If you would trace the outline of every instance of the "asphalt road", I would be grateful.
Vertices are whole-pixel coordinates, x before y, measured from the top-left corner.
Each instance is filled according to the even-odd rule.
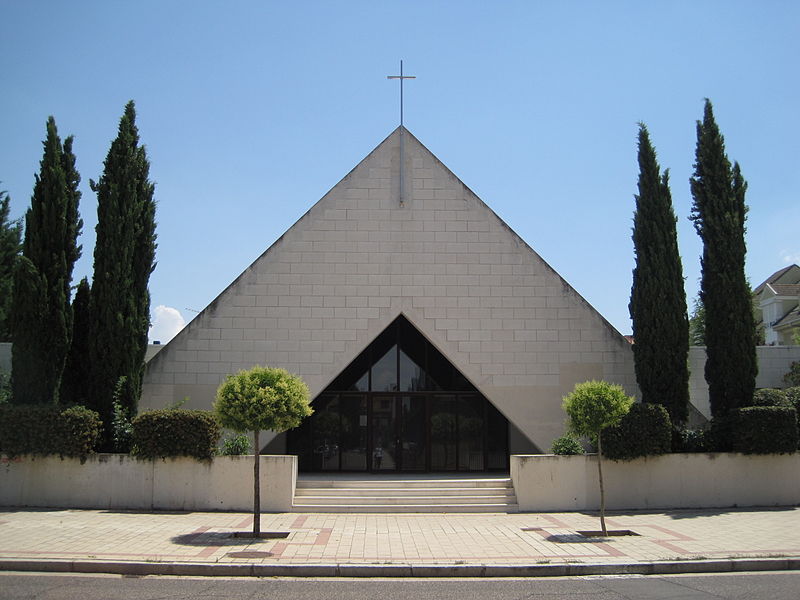
[[[161,600],[204,599],[248,600],[252,599],[289,600],[311,599],[338,600],[377,598],[384,600],[450,600],[535,600],[539,599],[568,600],[678,600],[741,599],[798,600],[800,596],[800,572],[777,572],[709,575],[649,576],[601,576],[566,578],[507,579],[288,579],[135,577],[12,573],[0,573],[0,599],[5,600],[80,600],[157,599]]]

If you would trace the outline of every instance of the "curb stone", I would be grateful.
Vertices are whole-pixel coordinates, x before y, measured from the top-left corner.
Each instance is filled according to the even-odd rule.
[[[634,563],[580,564],[575,563],[520,565],[434,565],[401,563],[379,564],[360,564],[354,563],[277,565],[253,564],[136,562],[132,561],[60,560],[0,559],[0,571],[48,572],[53,573],[96,573],[143,576],[152,575],[187,576],[269,577],[400,577],[423,578],[450,577],[543,577],[634,574],[649,575],[720,573],[751,571],[775,571],[800,570],[800,558],[756,558],[642,562]]]

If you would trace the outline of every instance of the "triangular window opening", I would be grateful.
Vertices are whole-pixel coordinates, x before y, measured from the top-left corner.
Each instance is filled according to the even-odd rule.
[[[420,392],[429,391],[476,391],[464,376],[403,316],[399,316],[328,386],[327,391]]]
[[[301,471],[473,471],[508,470],[508,422],[486,398],[404,317],[400,315],[313,401],[315,413],[297,429],[289,432],[288,445],[290,453],[297,454]]]

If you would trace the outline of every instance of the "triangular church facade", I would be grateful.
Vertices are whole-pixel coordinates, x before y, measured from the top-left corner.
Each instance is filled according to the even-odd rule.
[[[545,451],[564,430],[562,399],[579,382],[595,378],[621,384],[631,395],[637,392],[630,344],[503,221],[403,126],[393,132],[321,199],[148,363],[140,407],[163,407],[188,396],[188,407],[210,409],[216,389],[226,375],[259,363],[283,367],[303,377],[309,386],[317,413],[334,415],[288,437],[279,435],[267,450],[305,454],[307,468],[342,470],[478,470],[501,466],[494,454]]]

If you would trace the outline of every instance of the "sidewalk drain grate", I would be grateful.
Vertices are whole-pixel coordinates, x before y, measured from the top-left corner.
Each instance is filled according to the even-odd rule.
[[[260,532],[257,539],[284,539],[289,536],[289,532]],[[255,537],[252,532],[232,532],[230,537],[237,538],[248,538],[252,539]]]
[[[230,552],[225,555],[232,558],[255,559],[260,558],[265,558],[273,556],[273,552],[263,551],[240,551],[238,552]]]
[[[631,530],[608,530],[605,534],[601,531],[577,531],[578,534],[585,537],[607,537],[630,536],[639,536],[641,535]]]

